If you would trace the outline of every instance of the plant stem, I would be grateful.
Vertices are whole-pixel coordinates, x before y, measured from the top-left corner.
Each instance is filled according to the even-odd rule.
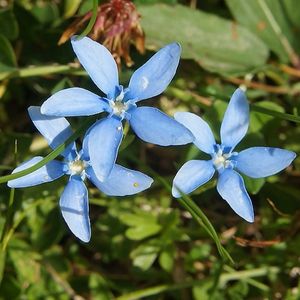
[[[92,16],[87,26],[83,32],[78,36],[78,39],[82,38],[89,34],[93,27],[96,21],[98,8],[98,0],[93,0],[93,7]]]
[[[254,104],[250,104],[250,109],[253,111],[257,111],[255,112],[266,114],[271,116],[289,121],[300,123],[300,117],[298,116],[286,113],[284,113],[276,111]]]
[[[178,88],[170,87],[166,90],[166,94],[173,95],[186,102],[192,101],[198,105],[202,108],[206,109],[212,105],[214,100],[213,98],[216,98],[224,102],[228,103],[228,100],[224,98],[224,96],[217,94],[211,95],[210,93],[208,97],[203,97],[196,94],[188,90],[183,90]],[[263,107],[256,104],[250,104],[250,110],[260,113],[268,115],[281,119],[298,123],[300,123],[300,116],[280,112]]]
[[[217,247],[220,254],[224,259],[228,260],[233,264],[235,263],[234,262],[230,255],[225,249],[222,245],[218,236],[213,226],[209,220],[199,207],[186,195],[183,194],[182,197],[177,199],[193,216],[198,222],[199,224],[203,226],[203,227],[215,242]],[[201,222],[198,221],[200,220]]]
[[[5,221],[1,235],[0,241],[0,245],[1,251],[5,251],[6,246],[4,246],[5,244],[5,237],[6,237],[9,230],[9,224],[11,220],[12,210],[13,204],[14,202],[15,190],[13,187],[10,191],[9,201],[8,201],[6,218]]]
[[[73,65],[75,64],[62,65],[52,64],[54,65],[38,66],[32,66],[23,68],[15,69],[11,71],[5,72],[0,72],[0,79],[21,78],[33,77],[38,76],[46,76],[52,74],[65,74],[84,75],[86,74],[86,72],[80,69],[79,66]]]
[[[2,183],[6,182],[10,180],[16,179],[29,174],[37,170],[42,167],[62,153],[67,147],[67,146],[78,138],[80,137],[80,135],[84,133],[92,124],[96,119],[96,118],[97,117],[93,116],[87,119],[65,142],[61,144],[46,156],[46,157],[36,164],[24,170],[17,172],[13,174],[0,177],[0,183]]]
[[[199,207],[196,205],[190,197],[184,194],[182,194],[181,198],[176,199],[193,217],[205,230],[209,235],[215,242],[220,255],[224,259],[230,261],[230,263],[234,264],[234,262],[230,255],[227,251],[222,245],[218,236],[213,226],[210,222],[209,220]],[[171,187],[165,179],[160,176],[150,168],[147,168],[152,175],[158,179],[166,188],[169,192],[173,191]]]
[[[194,280],[186,282],[177,284],[170,284],[160,285],[132,292],[115,298],[115,300],[135,300],[140,299],[151,296],[157,295],[165,292],[183,289],[199,285],[200,286],[210,281],[206,280]],[[250,270],[238,271],[230,272],[232,273],[221,274],[218,287],[220,288],[224,287],[229,281],[242,280],[246,281],[251,285],[251,279],[255,277],[260,277],[265,276],[269,274],[276,274],[279,272],[279,268],[275,267],[264,267]]]

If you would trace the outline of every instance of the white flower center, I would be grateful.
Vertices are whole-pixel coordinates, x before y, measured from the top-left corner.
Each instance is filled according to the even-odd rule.
[[[109,104],[112,110],[112,114],[113,114],[119,117],[124,118],[127,110],[129,107],[129,105],[127,101],[125,102],[123,101],[124,99],[125,94],[122,88],[118,96],[114,99],[109,100]]]
[[[231,153],[225,154],[224,155],[221,149],[219,149],[217,153],[215,155],[213,159],[213,163],[216,169],[227,168],[232,165],[232,162],[228,159],[231,157]]]
[[[125,113],[128,108],[128,103],[127,105],[125,101],[125,103],[121,101],[117,100],[115,101],[111,101],[110,105],[113,111],[113,115],[114,114],[118,116],[124,116]],[[118,95],[117,99],[119,97]]]
[[[71,173],[71,175],[83,175],[81,174],[85,171],[86,165],[85,161],[79,160],[75,160],[69,163],[69,169]]]

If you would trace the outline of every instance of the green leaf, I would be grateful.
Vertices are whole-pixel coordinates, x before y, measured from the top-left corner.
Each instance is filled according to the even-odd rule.
[[[85,1],[81,1],[83,2],[79,9],[78,14],[81,15],[85,14],[90,11],[92,10],[93,4],[93,0],[87,0]]]
[[[40,213],[39,216],[36,216],[35,220],[39,219],[43,217],[43,221],[40,220],[39,226],[37,226],[36,231],[31,233],[35,247],[41,251],[41,250],[45,249],[49,249],[53,244],[57,244],[63,234],[62,228],[65,228],[65,224],[62,225],[61,215],[56,202],[55,202],[55,208],[50,211],[45,215]],[[48,237],[45,240],[45,234]],[[45,201],[49,199],[45,199]],[[44,206],[46,206],[46,202],[45,204]]]
[[[151,267],[158,255],[159,249],[160,251],[159,247],[153,245],[147,244],[142,244],[133,251],[132,251],[130,255],[133,260],[133,265],[145,271],[149,269]]]
[[[142,224],[156,223],[156,217],[149,213],[139,212],[137,213],[139,214],[127,213],[122,213],[119,217],[119,218],[121,221],[123,223],[129,226],[139,226]]]
[[[133,227],[126,230],[126,237],[132,240],[141,240],[156,234],[161,231],[161,226],[157,224],[149,223],[151,224],[143,224],[137,227]]]
[[[97,273],[92,273],[89,277],[89,287],[91,291],[92,297],[92,299],[99,300],[108,300],[112,299],[112,296],[110,292],[109,291],[109,287],[108,283],[105,279],[104,277]]]
[[[214,300],[221,299],[220,294],[218,293],[213,296],[211,294],[211,289],[213,285],[214,284],[210,281],[203,281],[202,283],[198,283],[200,284],[194,286],[192,290],[193,294],[193,299],[196,300]]]
[[[268,50],[264,44],[253,34],[246,29],[229,21],[214,15],[206,13],[180,5],[169,6],[161,4],[150,6],[141,6],[138,8],[142,16],[142,25],[146,33],[148,46],[157,49],[171,42],[178,41],[182,46],[182,57],[196,60],[205,69],[223,74],[244,74],[254,69],[264,65],[268,56]]]
[[[135,0],[134,2],[138,5],[146,5],[144,4],[150,5],[151,3],[151,5],[159,3],[171,4],[175,4],[179,2],[176,0]]]
[[[203,260],[207,258],[210,255],[211,251],[211,246],[208,244],[202,244],[200,245],[194,246],[188,254],[187,259],[192,261],[193,262],[197,261],[198,260]]]
[[[299,48],[299,43],[296,43],[297,39],[292,30],[284,13],[281,3],[283,1],[263,0],[250,1],[230,0],[225,0],[231,12],[238,22],[239,23],[247,28],[263,40],[266,45],[279,56],[280,60],[287,63],[288,61],[295,62],[297,61],[297,57],[295,49]]]
[[[0,10],[0,22],[1,34],[3,35],[10,40],[13,40],[17,38],[19,33],[19,30],[17,21],[13,12],[11,9],[6,9],[4,10]]]
[[[2,299],[20,299],[21,285],[16,279],[15,276],[8,274],[5,276],[2,283],[1,282],[0,290],[0,294]]]
[[[233,300],[241,300],[245,299],[248,293],[249,289],[247,282],[241,281],[231,286],[228,290],[229,298]]]
[[[5,36],[0,34],[0,71],[4,70],[5,67],[10,68],[12,68],[16,66],[16,60],[15,56],[14,51],[9,41]]]
[[[126,134],[126,136],[124,137],[119,149],[119,152],[121,152],[125,150],[128,146],[132,144],[132,143],[135,139],[135,135],[133,134]]]
[[[300,10],[298,9],[299,1],[297,0],[285,0],[281,2],[285,9],[286,13],[286,14],[293,25],[294,25],[299,28],[300,26]]]
[[[256,178],[258,179],[251,178],[247,176],[243,176],[243,177],[247,191],[251,193],[252,194],[257,194],[263,186],[265,182],[265,179],[263,178]]]
[[[5,36],[0,34],[0,71],[1,75],[0,76],[0,80],[2,80],[7,77],[10,73],[15,71],[16,69],[16,60],[14,51],[9,41]]]
[[[64,78],[57,82],[53,88],[51,90],[51,94],[53,94],[63,89],[69,88],[73,87],[73,85],[71,81],[68,77],[64,77]]]
[[[72,267],[70,264],[69,259],[72,259],[72,255],[70,252],[68,256],[64,256],[62,248],[61,249],[58,245],[50,248],[45,252],[42,253],[44,253],[43,258],[43,262],[49,264],[55,270],[60,274],[65,277],[72,273]]]
[[[276,119],[272,116],[264,114],[263,114],[253,111],[250,115],[250,131],[254,132],[258,132],[262,130],[264,126],[271,122],[273,127],[275,122],[279,125],[278,123],[278,119]],[[278,112],[284,113],[284,109],[281,106],[274,102],[268,101],[263,101],[256,103],[257,106],[269,109]]]
[[[36,261],[40,258],[39,254],[33,252],[28,244],[22,240],[16,239],[12,240],[9,248],[9,255],[15,267],[15,268],[19,282],[23,285],[31,283],[35,283],[40,277],[40,264]],[[26,253],[26,255],[23,254]]]
[[[138,212],[140,213],[139,214],[135,214],[125,213],[120,215],[120,218],[121,222],[131,227],[132,228],[130,228],[126,230],[126,237],[132,240],[141,240],[148,237],[156,234],[161,231],[162,227],[157,222],[157,218],[149,213]]]
[[[30,12],[40,23],[45,24],[53,22],[59,18],[59,11],[57,5],[53,3],[42,2],[38,2],[37,4],[30,9]]]
[[[159,263],[162,268],[167,272],[171,272],[173,268],[174,262],[174,258],[175,252],[174,254],[174,249],[172,248],[173,249],[169,249],[160,253],[159,259]]]
[[[75,16],[74,15],[78,9],[82,1],[80,0],[65,0],[64,7],[64,18],[69,18],[73,16]]]

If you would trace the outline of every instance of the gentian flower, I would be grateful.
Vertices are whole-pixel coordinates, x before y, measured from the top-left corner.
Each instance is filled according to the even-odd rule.
[[[88,152],[86,143],[83,143],[83,150],[78,152],[76,148],[75,142],[72,142],[62,154],[64,161],[53,160],[48,163],[39,169],[25,176],[9,181],[8,186],[12,188],[20,188],[33,186],[52,181],[59,178],[64,175],[69,175],[69,180],[60,198],[59,204],[64,219],[68,226],[75,236],[84,242],[89,242],[91,235],[88,201],[88,191],[84,182],[87,177],[100,191],[107,195],[120,196],[131,195],[147,189],[152,184],[153,180],[149,177],[140,172],[130,170],[119,165],[115,165],[106,181],[102,182],[98,179],[90,165]],[[33,106],[28,108],[29,114],[35,126],[46,139],[51,148],[55,148],[66,140],[73,133],[69,123],[65,118],[59,117],[48,117],[40,113],[40,107]],[[13,173],[26,169],[34,165],[43,159],[43,157],[37,156],[25,162],[16,168]]]
[[[179,61],[181,49],[179,44],[173,43],[166,46],[159,51],[142,66],[134,72],[130,80],[128,88],[119,85],[117,65],[112,55],[105,47],[86,37],[81,39],[72,38],[72,46],[80,62],[99,89],[106,94],[106,97],[101,97],[82,88],[70,88],[59,91],[46,100],[41,107],[41,113],[52,116],[85,116],[97,114],[104,111],[108,113],[107,117],[96,122],[88,131],[88,145],[91,164],[99,180],[105,180],[112,170],[123,135],[122,119],[128,120],[132,128],[139,138],[147,142],[163,146],[188,144],[193,141],[193,137],[189,130],[179,123],[156,108],[148,107],[137,107],[137,102],[157,95],[163,92],[170,82],[175,74]]]
[[[211,179],[217,170],[218,174],[217,191],[221,196],[231,207],[237,214],[249,222],[254,222],[254,217],[253,208],[251,200],[245,188],[244,182],[242,176],[236,171],[239,171],[248,176],[254,178],[260,178],[270,176],[280,171],[289,166],[296,156],[294,152],[278,148],[264,147],[252,147],[238,153],[234,151],[235,146],[240,142],[247,132],[249,123],[249,106],[245,94],[241,89],[237,89],[234,93],[231,98],[223,119],[220,132],[221,140],[221,144],[217,144],[209,126],[203,119],[193,113],[183,112],[179,112],[175,114],[175,119],[187,127],[195,136],[194,144],[202,151],[210,155],[212,160],[193,160],[189,161],[182,166],[174,178],[172,192],[173,196],[178,198],[183,193],[188,194]]]

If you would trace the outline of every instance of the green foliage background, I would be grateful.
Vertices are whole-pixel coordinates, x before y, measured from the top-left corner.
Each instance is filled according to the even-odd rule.
[[[90,185],[90,213],[92,228],[92,241],[88,244],[80,243],[68,230],[62,219],[58,206],[58,200],[66,179],[32,188],[11,191],[2,183],[0,187],[0,228],[2,232],[0,255],[0,299],[7,299],[196,299],[300,299],[299,281],[300,271],[300,158],[296,159],[291,167],[278,175],[258,180],[245,179],[255,207],[255,224],[249,224],[238,217],[217,194],[214,180],[192,193],[191,198],[205,213],[217,231],[222,243],[234,260],[234,264],[221,259],[214,242],[199,224],[185,209],[180,201],[171,198],[169,188],[176,171],[185,161],[203,156],[192,145],[165,148],[142,143],[129,130],[118,157],[118,163],[154,175],[155,182],[150,189],[134,197],[115,198],[105,196]],[[247,93],[251,106],[251,123],[249,132],[240,147],[267,145],[300,152],[300,97],[300,8],[297,0],[214,0],[185,2],[174,0],[137,0],[136,4],[142,16],[142,25],[145,31],[147,48],[153,50],[175,40],[181,43],[184,51],[177,75],[163,95],[149,101],[171,115],[177,111],[191,111],[201,115],[209,122],[217,136],[227,101],[238,84],[249,86]],[[69,43],[57,47],[57,40],[76,15],[80,15],[92,8],[92,1],[54,0],[50,1],[17,0],[0,2],[0,170],[3,175],[9,174],[16,164],[37,154],[47,154],[50,150],[30,122],[27,112],[28,105],[39,105],[54,92],[66,87],[79,86],[97,92],[95,86],[82,70],[73,64],[74,56]],[[127,82],[134,69],[141,65],[152,53],[142,56],[131,50],[136,65],[131,69],[122,66],[121,78],[123,83]],[[73,118],[71,123],[77,129],[83,120]]]

